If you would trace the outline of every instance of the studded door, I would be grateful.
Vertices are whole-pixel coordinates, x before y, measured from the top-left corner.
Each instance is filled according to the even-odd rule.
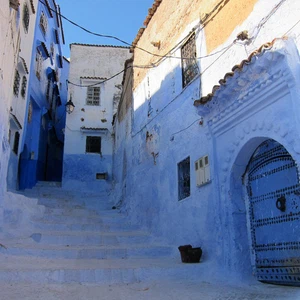
[[[249,163],[247,192],[250,200],[249,205],[249,211],[251,230],[252,245],[255,255],[257,280],[272,283],[292,285],[300,285],[300,190],[297,166],[295,162],[291,156],[283,146],[274,140],[267,140],[258,147],[252,157]]]

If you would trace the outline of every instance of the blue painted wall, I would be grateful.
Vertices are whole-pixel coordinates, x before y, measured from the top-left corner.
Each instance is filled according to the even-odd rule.
[[[124,119],[116,123],[116,133],[114,163],[115,201],[120,201],[122,209],[127,212],[133,221],[141,224],[158,236],[162,236],[174,247],[185,244],[203,247],[203,260],[212,262],[213,266],[208,272],[225,274],[234,271],[237,276],[245,275],[251,276],[254,264],[250,238],[249,219],[247,215],[247,197],[242,179],[249,161],[256,148],[265,140],[271,138],[282,144],[297,162],[300,162],[299,131],[299,57],[298,51],[293,41],[280,41],[272,48],[258,56],[249,66],[245,65],[242,72],[237,71],[233,79],[226,84],[207,105],[200,105],[197,110],[193,104],[199,95],[199,77],[182,91],[179,79],[171,74],[181,74],[176,69],[162,80],[160,87],[151,97],[152,115],[148,118],[149,99],[135,110],[129,108]],[[177,164],[187,157],[190,157],[191,195],[179,202]],[[196,185],[195,161],[204,155],[208,155],[210,162],[211,182],[201,186]],[[140,101],[141,94],[137,88],[134,93],[134,100]],[[148,77],[155,82],[155,71]],[[248,83],[236,88],[238,82]],[[198,124],[201,118],[203,125]]]
[[[37,181],[61,181],[62,175],[62,168],[63,146],[64,141],[63,130],[65,123],[65,104],[67,100],[66,84],[66,80],[68,76],[69,64],[62,56],[61,43],[63,42],[61,33],[62,28],[60,23],[58,23],[54,12],[52,17],[47,7],[39,2],[37,10],[37,19],[35,28],[33,52],[32,53],[32,62],[30,68],[30,76],[28,84],[29,89],[27,103],[26,115],[27,117],[32,104],[32,121],[28,123],[28,117],[25,118],[24,131],[25,133],[21,145],[22,149],[20,157],[19,172],[19,189],[31,188],[35,185]],[[36,76],[36,54],[39,50],[43,55],[43,64],[40,79]],[[48,25],[46,34],[43,33],[40,26],[40,16],[43,12],[46,16],[48,21]],[[50,91],[54,94],[52,104],[51,99],[47,100],[46,92],[49,78],[51,81]],[[58,30],[59,39],[59,43],[56,42],[56,38],[54,30]],[[51,53],[51,45],[55,46],[53,56]],[[53,2],[50,1],[51,9],[55,9]],[[41,42],[46,46],[47,50],[42,47]],[[56,76],[53,75],[55,71]]]

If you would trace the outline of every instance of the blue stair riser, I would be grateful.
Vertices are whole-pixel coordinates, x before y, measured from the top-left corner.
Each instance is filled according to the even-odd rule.
[[[139,230],[139,227],[135,225],[115,224],[103,224],[99,223],[95,224],[92,223],[88,224],[77,223],[69,224],[64,224],[44,222],[34,222],[33,226],[35,231],[43,230],[50,231],[69,231],[67,230],[76,231],[105,231],[109,232],[118,231],[122,231],[127,232],[125,231]]]
[[[54,245],[70,245],[75,246],[79,245],[81,246],[86,245],[93,246],[91,245],[98,246],[124,245],[132,243],[135,244],[139,244],[150,243],[150,239],[148,235],[143,236],[135,235],[137,236],[132,235],[128,236],[117,236],[111,235],[113,236],[102,235],[98,234],[97,236],[89,235],[85,236],[83,232],[83,234],[79,236],[55,235],[46,235],[42,234],[41,240],[37,243],[45,245],[49,244]]]
[[[86,216],[72,216],[52,215],[47,215],[47,214],[42,217],[35,220],[37,221],[41,221],[46,222],[70,224],[74,223],[89,224],[109,224],[107,225],[114,224],[126,224],[126,218],[122,217],[114,217]]]
[[[186,265],[175,265],[169,268],[151,267],[127,268],[112,268],[86,269],[76,270],[64,269],[28,270],[22,270],[24,271],[16,270],[10,271],[0,270],[0,282],[21,283],[19,282],[27,283],[31,282],[43,284],[50,283],[84,283],[111,284],[122,283],[126,284],[139,282],[156,281],[161,278],[176,279],[176,280],[189,278],[189,280],[199,280],[199,264]]]
[[[64,247],[64,249],[51,249],[47,248],[43,249],[33,248],[9,248],[4,250],[0,250],[3,253],[7,255],[27,256],[31,256],[44,258],[51,259],[118,259],[141,258],[148,258],[169,257],[172,253],[172,249],[168,247],[160,247],[142,248],[136,247],[131,249],[125,248],[127,247],[112,249],[108,248],[104,249],[103,248],[93,249],[76,249],[69,247]]]

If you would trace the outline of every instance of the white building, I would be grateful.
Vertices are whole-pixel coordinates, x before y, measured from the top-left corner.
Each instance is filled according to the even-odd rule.
[[[71,61],[70,65],[68,99],[71,99],[75,106],[74,111],[67,116],[65,132],[65,140],[63,174],[63,188],[68,189],[96,191],[98,192],[110,189],[112,175],[113,129],[112,124],[114,112],[116,111],[121,92],[121,85],[125,61],[130,57],[129,48],[124,47],[78,44],[71,44]]]
[[[10,121],[9,128],[10,158],[9,160],[7,180],[8,188],[13,190],[17,188],[17,179],[19,155],[21,147],[19,147],[23,138],[25,118],[27,104],[27,100],[29,77],[32,55],[33,43],[36,24],[36,11],[38,4],[37,0],[25,0],[20,2],[17,12],[15,9],[14,11],[18,19],[18,27],[15,33],[16,44],[17,48],[15,54],[15,60],[16,66],[12,68],[13,74],[13,84],[11,85],[10,96],[11,97],[9,110],[10,112],[9,117]]]

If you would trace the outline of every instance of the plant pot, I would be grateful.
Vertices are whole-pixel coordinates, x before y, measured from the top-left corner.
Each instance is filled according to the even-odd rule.
[[[201,247],[194,248],[193,249],[191,245],[186,245],[178,247],[179,250],[181,255],[181,259],[183,263],[199,263],[202,255],[202,251]]]

